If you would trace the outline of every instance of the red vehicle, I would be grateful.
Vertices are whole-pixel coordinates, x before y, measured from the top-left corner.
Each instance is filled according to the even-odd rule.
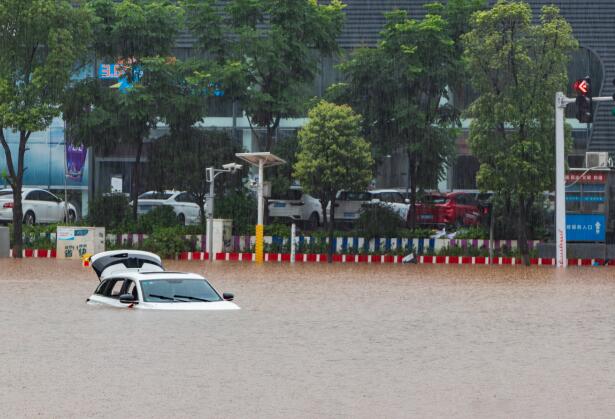
[[[475,225],[479,224],[481,213],[475,194],[471,194],[462,192],[454,192],[446,194],[430,194],[425,196],[420,203],[416,204],[417,217],[416,221],[419,224],[455,226],[457,227]]]

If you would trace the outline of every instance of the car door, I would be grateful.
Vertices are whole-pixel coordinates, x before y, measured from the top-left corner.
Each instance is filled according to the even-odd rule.
[[[119,297],[123,294],[129,292],[129,287],[132,292],[135,286],[134,281],[121,277],[111,277],[103,280],[91,298],[90,296],[90,301],[97,303],[119,308],[126,308],[130,305],[119,302]]]
[[[61,222],[64,218],[64,207],[63,202],[59,198],[47,191],[41,190],[39,192],[42,200],[45,204],[47,209],[47,222]]]
[[[186,222],[186,224],[194,224],[198,223],[199,219],[199,210],[198,206],[194,201],[190,193],[185,192],[178,194],[175,198],[175,203],[174,205],[176,214],[184,214]]]
[[[25,199],[23,211],[25,217],[28,211],[33,211],[35,219],[37,223],[44,222],[48,222],[49,218],[47,204],[43,199],[44,197],[41,190],[33,190],[28,193],[24,199]]]

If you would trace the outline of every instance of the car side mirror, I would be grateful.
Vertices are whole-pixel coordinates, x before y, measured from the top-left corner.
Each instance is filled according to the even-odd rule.
[[[227,301],[233,301],[234,297],[234,294],[232,293],[225,293],[227,292],[223,293],[223,299]]]
[[[407,198],[405,198],[404,201],[404,203],[409,204],[411,203],[411,200]]]
[[[129,304],[134,304],[138,303],[138,302],[131,293],[127,293],[119,296],[119,299],[120,303]]]

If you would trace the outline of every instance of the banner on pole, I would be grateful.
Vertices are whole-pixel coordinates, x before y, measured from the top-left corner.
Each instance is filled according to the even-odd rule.
[[[65,147],[66,159],[66,178],[74,180],[81,181],[83,175],[83,171],[85,164],[87,153],[86,147],[82,145],[78,146],[74,146],[67,143]]]

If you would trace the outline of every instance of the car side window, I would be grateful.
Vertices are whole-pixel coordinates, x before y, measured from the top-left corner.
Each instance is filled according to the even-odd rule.
[[[38,191],[39,193],[40,200],[48,202],[58,202],[58,200],[55,196],[50,193],[46,191]]]
[[[126,287],[124,291],[122,291],[122,294],[126,293],[131,294],[132,294],[135,299],[139,298],[138,297],[136,286],[135,282],[131,280],[126,280]]]
[[[105,291],[110,282],[109,280],[105,280],[100,283],[95,292],[95,294],[104,295],[105,295]]]
[[[27,200],[33,201],[34,200],[39,200],[39,191],[32,191],[28,193],[28,195],[24,198]]]
[[[118,298],[122,293],[126,280],[121,278],[115,278],[113,279],[109,279],[106,287],[102,291],[102,295],[112,298]]]

